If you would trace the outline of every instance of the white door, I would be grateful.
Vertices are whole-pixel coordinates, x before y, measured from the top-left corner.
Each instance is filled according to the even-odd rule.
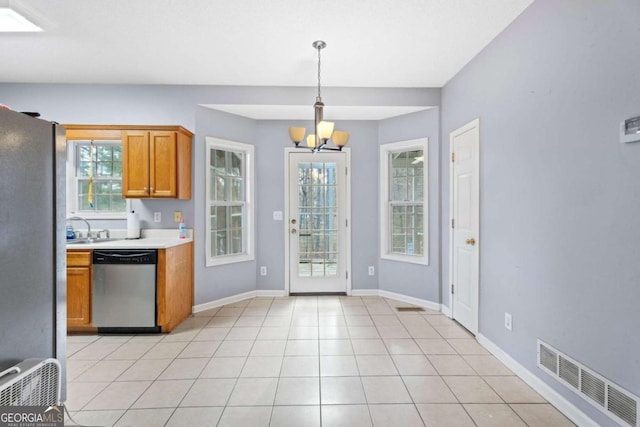
[[[346,152],[319,153],[303,152],[289,152],[289,199],[288,226],[289,260],[289,293],[346,293],[348,285],[347,267],[348,261],[347,251],[349,247],[347,228]]]
[[[450,237],[451,249],[451,264],[450,268],[452,300],[452,317],[474,334],[478,333],[479,281],[479,120],[478,119],[450,133],[450,143],[452,156],[451,171],[451,190],[450,199],[452,220]]]

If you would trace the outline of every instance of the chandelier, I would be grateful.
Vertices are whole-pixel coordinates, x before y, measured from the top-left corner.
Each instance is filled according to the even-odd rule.
[[[321,50],[325,48],[326,44],[323,40],[314,41],[312,45],[318,51],[318,92],[314,106],[314,133],[310,134],[306,137],[306,146],[310,148],[312,152],[317,152],[325,150],[340,151],[347,144],[349,137],[349,133],[345,131],[334,130],[334,122],[323,121],[323,112],[324,104],[321,97]],[[289,136],[297,148],[303,148],[298,146],[305,138],[306,129],[303,127],[289,127]],[[336,147],[330,147],[326,145],[330,139]]]

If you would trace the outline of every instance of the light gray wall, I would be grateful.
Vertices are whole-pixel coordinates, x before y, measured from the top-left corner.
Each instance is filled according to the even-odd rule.
[[[536,338],[543,340],[635,394],[640,396],[640,285],[640,263],[638,259],[640,196],[640,144],[620,144],[618,132],[619,122],[640,112],[640,3],[636,0],[537,0],[443,89],[443,147],[442,152],[444,201],[448,201],[448,133],[479,116],[480,120],[480,332],[604,426],[615,424],[536,368]],[[443,203],[443,257],[448,258],[448,203]],[[504,312],[513,313],[513,333],[504,329]]]
[[[428,266],[381,259],[379,263],[379,285],[381,289],[430,301],[436,303],[440,303],[440,226],[439,171],[440,149],[440,116],[438,107],[428,110],[384,120],[379,122],[379,140],[380,144],[410,140],[427,137],[428,141],[428,234],[429,262]],[[376,242],[376,249],[380,244]],[[377,179],[377,171],[374,179]]]
[[[256,260],[206,268],[205,228],[208,218],[206,214],[206,183],[205,179],[206,137],[209,136],[242,143],[254,144],[256,137],[256,121],[243,117],[200,107],[196,111],[196,135],[194,147],[195,160],[194,167],[194,177],[195,183],[193,197],[195,212],[195,304],[201,304],[250,291],[256,290]],[[256,209],[256,215],[260,210]]]
[[[315,96],[315,88],[285,87],[185,86],[155,85],[89,85],[0,83],[0,102],[18,111],[39,111],[44,119],[65,123],[124,124],[166,124],[181,125],[195,132],[194,140],[192,200],[131,200],[131,208],[139,212],[142,228],[174,228],[173,211],[182,210],[188,227],[194,229],[196,239],[195,256],[195,303],[200,304],[255,289],[282,289],[284,281],[284,260],[280,251],[283,246],[282,224],[272,221],[272,211],[283,209],[283,153],[280,148],[290,145],[287,130],[291,123],[275,121],[256,121],[199,107],[200,104],[270,104],[297,105],[311,103]],[[257,219],[257,262],[212,268],[205,268],[204,230],[204,139],[207,135],[256,144],[258,190],[256,211]],[[353,246],[352,274],[354,290],[377,288],[377,276],[367,276],[367,265],[377,266],[377,126],[375,122],[341,122],[340,126],[352,132],[349,146],[353,148],[352,226]],[[324,99],[330,105],[437,106],[440,102],[440,89],[392,88],[329,88],[323,88]],[[99,228],[125,228],[125,221],[93,221],[93,226]],[[257,265],[267,265],[269,274],[265,278],[258,275]],[[162,223],[153,223],[153,212],[162,212]]]
[[[349,171],[351,183],[351,224],[352,266],[350,275],[352,279],[352,289],[377,289],[379,281],[378,226],[378,149],[377,145],[378,127],[376,122],[348,122],[351,127],[347,128],[351,133],[349,144],[352,150],[351,157],[351,170]],[[368,266],[374,266],[376,275],[368,277]],[[339,128],[343,128],[342,121]]]
[[[146,124],[181,125],[192,131],[195,130],[195,113],[197,106],[197,91],[191,86],[97,85],[41,84],[22,84],[0,83],[0,102],[10,106],[17,111],[40,111],[41,118],[61,123],[78,124]],[[173,222],[173,210],[182,210],[188,228],[194,227],[193,200],[132,200],[130,202],[132,209],[139,213],[142,228],[177,228],[177,224]],[[91,221],[93,228],[126,229],[126,221],[122,220]],[[153,212],[162,212],[162,223],[153,223]],[[78,228],[85,228],[78,222]]]
[[[112,85],[0,83],[0,102],[17,111],[40,111],[42,119],[71,124],[150,124],[181,125],[192,131],[196,129],[196,111],[199,105],[206,104],[309,105],[315,98],[316,87],[258,87],[236,86]],[[440,89],[426,88],[340,88],[324,87],[323,92],[326,102],[332,105],[365,106],[431,106],[440,104]],[[140,213],[141,226],[151,228],[167,228],[178,227],[173,221],[173,210],[182,210],[188,227],[194,222],[193,201],[178,201],[132,200],[132,208]],[[126,228],[126,221],[97,221],[94,226],[100,228]],[[153,223],[153,212],[161,211],[163,219],[161,223]]]
[[[292,145],[288,136],[288,127],[295,125],[295,122],[287,123],[276,121],[258,121],[255,154],[257,159],[256,166],[256,228],[257,232],[256,239],[257,250],[256,257],[258,266],[267,266],[267,276],[259,276],[259,267],[256,273],[257,290],[283,290],[285,277],[284,264],[284,228],[287,224],[287,214],[284,210],[284,148]],[[278,221],[273,220],[273,211],[283,211],[283,221]]]
[[[43,119],[66,123],[127,124],[180,124],[191,130],[195,128],[195,112],[198,105],[203,104],[307,105],[312,106],[316,93],[316,87],[299,87],[160,85],[100,85],[78,84],[32,84],[0,82],[0,100],[16,111],[36,111],[41,113]],[[440,106],[440,88],[357,88],[323,87],[323,97],[328,106]]]

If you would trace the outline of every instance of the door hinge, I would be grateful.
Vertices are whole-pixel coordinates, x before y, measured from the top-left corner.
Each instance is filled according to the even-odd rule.
[[[346,273],[346,278],[348,281],[348,270]]]
[[[348,219],[346,219],[345,222],[346,227],[348,227]]]
[[[456,153],[452,152],[451,157],[451,161],[454,162],[455,160],[455,154]]]
[[[455,228],[455,219],[452,219],[451,222],[451,228]]]
[[[455,292],[455,288],[453,283],[451,286],[451,294],[454,294]]]
[[[345,175],[348,175],[348,169],[349,168],[345,167]]]

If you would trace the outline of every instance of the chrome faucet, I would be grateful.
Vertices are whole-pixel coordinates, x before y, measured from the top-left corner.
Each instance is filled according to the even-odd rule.
[[[88,221],[84,218],[77,216],[73,216],[66,219],[67,221],[78,220],[83,221],[87,226],[87,238],[91,238],[91,227]]]

